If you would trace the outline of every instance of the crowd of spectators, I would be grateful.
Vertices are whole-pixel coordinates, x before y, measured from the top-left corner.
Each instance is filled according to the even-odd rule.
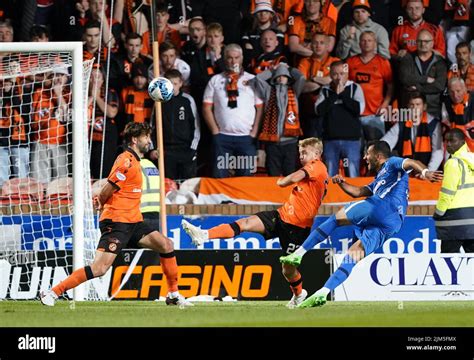
[[[181,180],[197,176],[217,177],[263,175],[278,176],[292,173],[299,165],[297,140],[315,136],[324,140],[324,161],[331,176],[343,171],[350,177],[368,175],[361,155],[370,141],[382,139],[387,141],[395,154],[422,160],[432,171],[440,168],[445,158],[443,135],[448,128],[461,128],[468,144],[474,150],[474,65],[470,42],[474,33],[473,20],[474,0],[156,0],[155,14],[151,14],[150,0],[3,0],[0,5],[0,42],[25,41],[83,41],[85,60],[94,59],[89,91],[88,114],[91,126],[91,175],[97,179],[106,176],[123,144],[122,131],[129,121],[155,123],[154,106],[147,92],[148,83],[154,77],[152,40],[159,42],[160,75],[172,80],[175,97],[162,107],[166,177]],[[0,158],[3,164],[0,171],[0,184],[12,176],[31,176],[43,182],[68,174],[68,135],[70,127],[65,116],[70,98],[70,72],[60,69],[45,75],[41,89],[18,90],[11,78],[0,82]],[[153,162],[161,155],[154,149],[148,155]],[[1,66],[12,59],[0,53]],[[156,35],[152,34],[152,15],[156,21]]]

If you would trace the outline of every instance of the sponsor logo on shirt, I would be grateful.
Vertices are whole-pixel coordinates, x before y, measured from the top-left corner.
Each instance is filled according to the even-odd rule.
[[[126,180],[126,176],[120,172],[118,170],[116,173],[116,177],[120,180],[122,181]]]

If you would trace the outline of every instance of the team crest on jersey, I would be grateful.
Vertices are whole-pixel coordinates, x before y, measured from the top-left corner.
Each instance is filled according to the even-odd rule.
[[[109,246],[109,250],[113,252],[114,251],[116,251],[117,247],[118,246],[114,243],[110,243]]]
[[[407,37],[408,39],[409,35],[408,33],[404,33],[402,36],[402,38],[406,39]]]
[[[116,173],[116,177],[120,180],[122,181],[126,180],[126,176],[120,172],[118,170]]]

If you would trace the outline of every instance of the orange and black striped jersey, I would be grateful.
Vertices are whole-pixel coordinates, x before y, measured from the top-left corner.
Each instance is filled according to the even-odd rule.
[[[108,182],[117,189],[107,201],[104,205],[104,209],[100,217],[100,221],[109,219],[115,222],[132,223],[143,221],[143,217],[140,211],[140,206],[142,187],[142,170],[140,164],[140,157],[131,149],[129,148],[118,156],[108,177]]]
[[[125,122],[136,122],[140,123],[149,121],[153,110],[154,102],[150,97],[148,93],[147,89],[141,90],[136,90],[134,86],[130,86],[122,90],[121,95],[122,102],[124,107],[125,117]]]
[[[318,20],[310,20],[306,19],[302,16],[296,16],[292,25],[290,25],[288,32],[288,36],[298,36],[300,43],[310,43],[312,35],[317,32],[323,33],[329,36],[336,36],[336,23],[331,19],[325,16],[321,15]]]

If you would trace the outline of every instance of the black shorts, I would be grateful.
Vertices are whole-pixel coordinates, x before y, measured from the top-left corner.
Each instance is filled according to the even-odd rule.
[[[97,248],[106,252],[117,254],[124,248],[138,248],[138,242],[145,236],[154,231],[148,225],[143,222],[133,223],[112,222],[114,221],[107,219],[99,222],[99,227],[101,232],[101,236]]]
[[[282,250],[287,254],[294,252],[306,239],[309,235],[311,230],[310,228],[303,228],[290,224],[286,223],[282,220],[278,211],[277,210],[265,211],[254,214],[261,220],[265,228],[264,238],[267,239],[278,237]]]

